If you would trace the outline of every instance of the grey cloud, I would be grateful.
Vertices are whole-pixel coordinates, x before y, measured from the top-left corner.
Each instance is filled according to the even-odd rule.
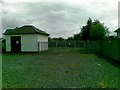
[[[91,4],[87,6],[91,6],[92,7],[89,7],[81,5],[72,5],[69,3],[61,2],[57,3],[53,2],[46,3],[48,2],[32,3],[25,2],[23,3],[10,3],[3,5],[5,6],[3,7],[11,5],[9,6],[14,9],[13,10],[13,11],[8,8],[6,8],[3,12],[3,30],[7,29],[8,28],[13,28],[17,26],[21,26],[26,24],[30,24],[34,25],[39,28],[44,30],[49,33],[53,37],[59,37],[61,36],[66,38],[69,36],[71,36],[76,32],[80,31],[79,27],[86,23],[87,19],[90,17],[101,20],[106,21],[111,19],[111,23],[112,21],[112,19],[116,19],[116,13],[117,12],[113,11],[112,15],[115,15],[110,18],[109,15],[111,15],[111,11],[106,9],[109,9],[107,8],[100,8],[103,6],[101,5],[105,3],[94,3],[98,5],[99,6],[94,5],[93,7]],[[96,10],[92,11],[91,10],[95,8],[97,6]],[[107,10],[107,13],[104,13],[104,11],[106,12]],[[114,10],[113,8],[112,10]]]
[[[2,29],[3,27],[2,31],[3,29],[3,33],[6,29],[18,27],[23,25],[24,24],[32,24],[30,22],[26,22],[28,21],[23,18],[19,18],[9,17],[5,18],[7,17],[3,17],[2,24]]]

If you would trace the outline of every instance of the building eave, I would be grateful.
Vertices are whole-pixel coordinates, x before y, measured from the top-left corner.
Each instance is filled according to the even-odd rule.
[[[114,31],[115,32],[119,32],[120,30],[120,28],[119,28]]]
[[[21,28],[8,29],[5,31],[6,32],[2,34],[4,35],[17,35],[30,34],[39,34],[47,36],[51,35],[47,33],[46,32],[39,29],[33,26],[27,25],[24,26],[20,27]]]

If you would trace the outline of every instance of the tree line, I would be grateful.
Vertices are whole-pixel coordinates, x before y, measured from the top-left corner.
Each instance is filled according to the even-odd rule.
[[[74,40],[78,41],[83,40],[81,41],[94,40],[101,40],[105,39],[109,37],[109,28],[106,28],[108,27],[103,24],[105,23],[102,23],[98,20],[93,20],[90,18],[89,18],[86,23],[86,25],[85,25],[80,28],[81,30],[78,34],[74,34],[73,37],[68,37],[67,39],[61,38],[63,37],[55,38],[50,38],[49,36],[49,41],[55,41],[58,40],[56,41],[69,40]]]

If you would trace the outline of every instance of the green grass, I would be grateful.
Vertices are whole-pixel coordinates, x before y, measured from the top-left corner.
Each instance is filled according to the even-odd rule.
[[[115,67],[117,66],[111,64],[111,63],[106,62],[106,60],[93,54],[88,53],[88,54],[83,50],[85,49],[73,48],[51,48],[47,51],[46,51],[38,53],[9,53],[3,54],[2,59],[3,66],[2,64],[3,73],[2,71],[3,79],[3,88],[118,88],[118,73],[119,67]]]

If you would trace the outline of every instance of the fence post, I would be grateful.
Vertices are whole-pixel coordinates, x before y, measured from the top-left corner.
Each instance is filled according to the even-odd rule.
[[[66,40],[65,42],[65,48],[66,46]]]
[[[74,41],[74,47],[76,47],[76,41]]]
[[[56,43],[56,48],[57,46],[57,41]]]

